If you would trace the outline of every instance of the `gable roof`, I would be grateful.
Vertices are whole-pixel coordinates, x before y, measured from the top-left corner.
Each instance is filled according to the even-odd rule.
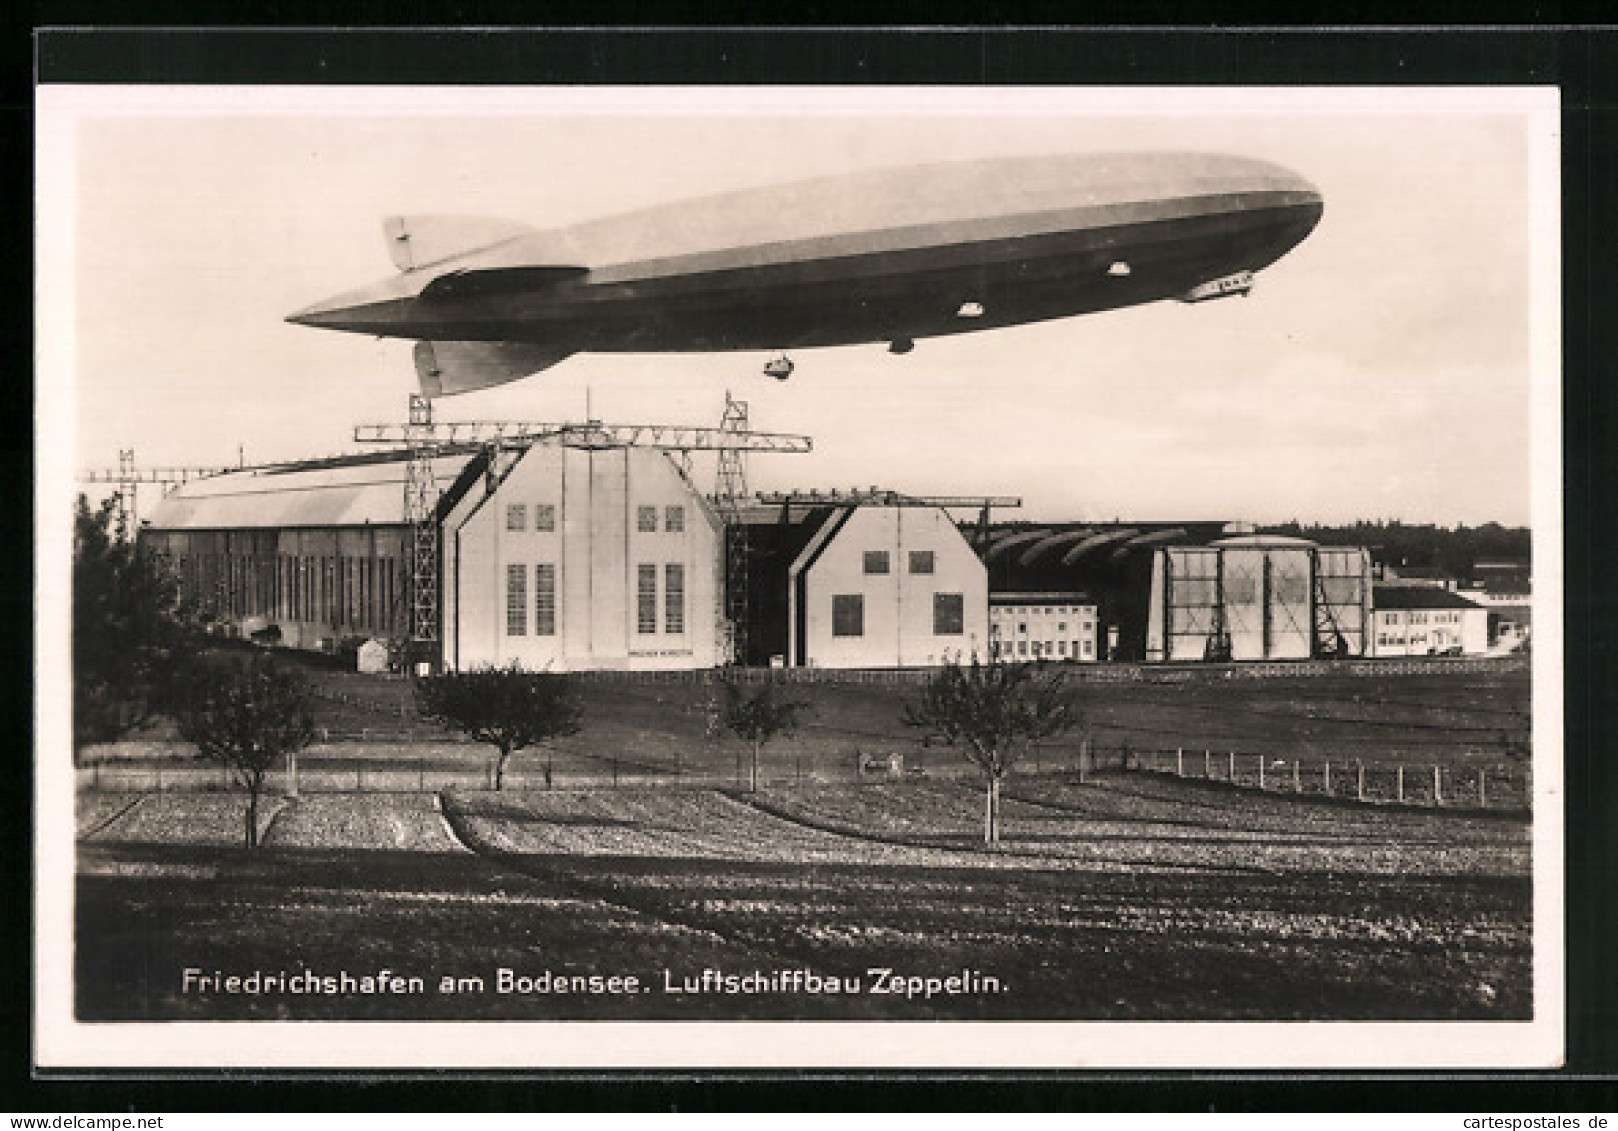
[[[1373,590],[1373,610],[1379,610],[1478,609],[1482,607],[1452,591],[1431,586],[1419,585],[1374,585]]]

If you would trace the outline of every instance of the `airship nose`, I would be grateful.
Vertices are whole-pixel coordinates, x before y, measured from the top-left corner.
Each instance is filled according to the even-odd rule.
[[[410,295],[397,280],[390,280],[377,285],[333,296],[292,313],[285,320],[292,323],[323,328],[365,330],[378,323],[391,321],[398,315],[401,305],[407,305]]]
[[[328,327],[345,320],[345,316],[353,314],[353,306],[336,301],[328,300],[305,307],[286,316],[285,321],[296,324],[320,327]]]

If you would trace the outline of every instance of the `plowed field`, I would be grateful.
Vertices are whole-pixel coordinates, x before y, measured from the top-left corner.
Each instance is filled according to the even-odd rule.
[[[246,1018],[957,1019],[1479,1019],[1529,1017],[1531,940],[1528,823],[1518,819],[1334,805],[1131,774],[1091,781],[1012,780],[1001,851],[980,847],[981,794],[964,781],[788,788],[751,795],[692,789],[316,796],[280,806],[257,853],[233,848],[241,799],[208,794],[99,801],[81,808],[77,980],[82,1019]],[[419,994],[198,990],[187,969],[211,975],[361,975],[383,969],[422,980]],[[578,978],[571,992],[499,990],[502,969],[548,987]]]

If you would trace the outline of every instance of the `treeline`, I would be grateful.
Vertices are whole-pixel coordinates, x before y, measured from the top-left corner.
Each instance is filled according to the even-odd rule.
[[[1360,545],[1372,548],[1375,559],[1397,567],[1439,569],[1463,581],[1473,580],[1475,564],[1481,561],[1529,562],[1531,551],[1531,531],[1523,527],[1505,527],[1493,522],[1477,526],[1446,527],[1429,524],[1408,524],[1397,521],[1360,521],[1347,525],[1301,524],[1296,521],[1262,528],[1262,532],[1301,537],[1324,544]]]

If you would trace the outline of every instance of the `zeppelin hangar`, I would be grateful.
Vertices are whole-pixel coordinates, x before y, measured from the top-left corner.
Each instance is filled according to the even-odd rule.
[[[705,669],[731,662],[799,668],[926,668],[954,659],[1155,662],[1281,660],[1370,656],[1377,653],[1370,552],[1253,533],[1249,526],[1211,522],[985,526],[925,500],[877,490],[750,497],[739,510],[700,490],[675,454],[605,438],[443,446],[415,467],[431,469],[433,560],[418,567],[408,506],[412,453],[389,451],[226,471],[175,487],[142,525],[141,537],[175,570],[183,602],[225,631],[301,650],[336,652],[371,642],[417,641],[414,660],[457,671],[488,664],[563,671]],[[430,582],[433,624],[413,632],[418,580]]]

